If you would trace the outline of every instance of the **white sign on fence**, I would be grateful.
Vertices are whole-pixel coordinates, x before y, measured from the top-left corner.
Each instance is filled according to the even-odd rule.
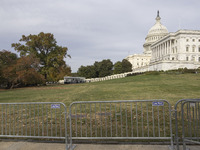
[[[54,109],[60,109],[60,104],[51,104],[51,108]]]
[[[152,102],[152,106],[164,106],[164,102]]]

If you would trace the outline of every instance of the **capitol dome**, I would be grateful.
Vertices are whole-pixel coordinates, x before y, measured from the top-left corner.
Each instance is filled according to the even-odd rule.
[[[159,11],[158,11],[156,19],[156,22],[154,26],[149,30],[147,37],[153,36],[156,35],[163,35],[164,33],[164,35],[168,34],[168,32],[167,28],[163,25],[162,25],[160,21],[161,19],[159,15]]]
[[[164,36],[168,34],[169,33],[167,29],[164,25],[162,25],[160,21],[161,19],[159,15],[159,11],[157,12],[156,23],[151,28],[148,33],[146,38],[145,39],[145,44],[143,45],[144,49],[144,53],[146,53],[150,54],[151,52],[150,48],[151,44],[152,44],[163,37]]]

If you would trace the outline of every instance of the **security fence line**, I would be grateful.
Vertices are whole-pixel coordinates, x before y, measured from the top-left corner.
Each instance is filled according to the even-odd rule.
[[[66,150],[70,149],[69,148],[67,136],[67,109],[65,105],[65,104],[58,102],[32,102],[30,103],[0,103],[0,137],[13,138],[26,138],[49,139],[61,139],[65,140],[66,146]]]
[[[101,101],[89,101],[73,102],[69,107],[69,112],[67,115],[67,109],[64,103],[56,102],[14,103],[0,103],[0,137],[13,138],[27,138],[50,139],[61,139],[65,140],[66,146],[66,150],[74,149],[74,145],[72,145],[72,140],[78,139],[97,140],[111,140],[115,139],[132,140],[141,140],[145,141],[156,140],[168,140],[172,143],[170,149],[173,149],[172,124],[172,119],[171,112],[175,111],[175,140],[174,138],[177,150],[179,150],[179,144],[183,141],[183,150],[186,150],[186,143],[193,143],[200,144],[200,99],[184,99],[178,101],[175,106],[175,110],[172,110],[169,102],[165,100],[135,100]],[[70,134],[66,133],[68,128],[70,128]],[[69,123],[66,122],[69,118]]]
[[[136,139],[151,140],[153,139],[158,140],[171,140],[171,147],[173,147],[172,127],[171,118],[171,107],[167,100],[124,100],[122,101],[87,101],[75,102],[71,103],[69,109],[70,113],[70,130],[71,144],[73,139],[108,139],[131,139],[138,140]]]
[[[182,99],[184,100],[180,100],[176,103],[175,107],[176,113],[175,111],[176,129],[176,134],[175,139],[177,146],[177,150],[179,150],[179,144],[181,140],[183,143],[183,150],[186,150],[186,143],[191,143],[200,144],[200,108],[200,99]],[[177,135],[181,132],[181,136]],[[179,112],[179,116],[178,114]]]

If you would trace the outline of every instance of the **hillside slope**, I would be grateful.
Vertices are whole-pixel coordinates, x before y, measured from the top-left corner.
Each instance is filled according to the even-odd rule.
[[[94,83],[74,84],[54,86],[32,87],[26,88],[22,88],[10,90],[0,90],[0,103],[5,102],[54,102],[56,101],[63,102],[67,105],[74,101],[79,101],[116,100],[125,100],[160,99],[164,99],[169,100],[173,105],[178,99],[189,98],[200,98],[200,74],[170,74],[150,75],[144,75],[133,76],[120,79],[98,82]]]

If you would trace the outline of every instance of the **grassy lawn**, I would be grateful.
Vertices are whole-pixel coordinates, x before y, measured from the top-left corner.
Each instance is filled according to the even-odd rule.
[[[120,79],[98,82],[94,83],[74,84],[64,85],[50,86],[36,87],[22,88],[10,90],[0,90],[0,103],[13,102],[63,102],[68,106],[71,102],[78,101],[96,101],[100,100],[104,101],[109,100],[131,100],[154,99],[165,99],[169,101],[172,105],[180,99],[191,98],[200,98],[200,74],[178,74],[180,75],[172,74],[148,75],[142,74],[144,75],[133,76]]]

